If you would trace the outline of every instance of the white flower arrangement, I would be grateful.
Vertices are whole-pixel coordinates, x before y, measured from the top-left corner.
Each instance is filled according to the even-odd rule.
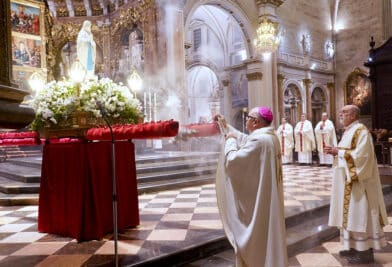
[[[142,109],[140,101],[132,96],[128,88],[120,83],[119,85],[108,78],[102,78],[101,80],[89,81],[81,85],[80,99],[81,103],[81,110],[92,113],[94,117],[98,118],[102,117],[101,113],[97,106],[97,101],[101,102],[103,106],[106,110],[109,118],[112,122],[123,123],[137,123],[141,117],[141,113]]]
[[[53,125],[57,125],[59,126],[66,121],[70,114],[76,110],[77,106],[77,88],[76,84],[70,81],[52,81],[45,86],[42,90],[38,91],[31,103],[32,107],[35,111],[35,119],[32,124],[32,129],[36,130],[45,127],[49,127]]]
[[[80,85],[80,89],[79,102],[77,94],[78,90],[78,85],[70,81],[53,81],[47,84],[44,89],[39,91],[32,101],[32,106],[36,113],[36,117],[31,126],[32,130],[38,130],[44,128],[60,128],[69,127],[71,123],[69,119],[77,110],[89,113],[92,118],[102,118],[101,113],[97,106],[97,101],[101,102],[104,107],[107,111],[109,120],[113,123],[137,123],[142,117],[141,112],[142,108],[140,102],[132,96],[127,87],[116,83],[107,78],[95,81],[88,81]]]

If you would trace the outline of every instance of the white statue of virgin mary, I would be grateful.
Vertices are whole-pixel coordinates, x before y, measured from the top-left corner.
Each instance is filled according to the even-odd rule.
[[[80,63],[86,68],[87,78],[93,78],[94,76],[95,69],[96,49],[96,45],[93,39],[93,35],[91,31],[91,22],[87,20],[84,21],[81,29],[78,34],[77,39],[77,57]]]

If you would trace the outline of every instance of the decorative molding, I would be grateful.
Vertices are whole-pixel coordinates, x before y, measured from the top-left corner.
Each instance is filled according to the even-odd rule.
[[[305,86],[307,87],[311,86],[310,85],[313,81],[310,79],[306,78],[302,80]]]
[[[332,82],[328,82],[326,85],[329,90],[335,89],[334,88],[335,84]]]
[[[277,74],[277,79],[280,83],[281,82],[285,79],[285,76],[282,74],[281,73]]]
[[[87,11],[84,5],[78,5],[74,7],[75,16],[85,16],[87,15]]]
[[[228,79],[223,79],[225,80],[221,80],[221,81],[224,87],[225,85],[225,87],[229,86],[230,82]]]
[[[262,72],[253,72],[251,73],[247,73],[246,76],[248,80],[248,81],[261,80],[262,80],[263,75]]]
[[[259,6],[261,5],[265,5],[270,4],[276,7],[278,7],[284,3],[286,1],[284,0],[256,0],[256,4]]]
[[[53,76],[54,69],[56,62],[56,56],[54,53],[54,45],[52,33],[52,28],[54,24],[54,22],[53,18],[49,9],[45,7],[44,17],[45,25],[45,37],[47,38],[46,47],[46,60],[47,76],[47,80],[49,80],[50,81],[54,79],[54,74]]]
[[[68,7],[59,7],[56,9],[56,13],[57,17],[67,17],[69,16],[69,12],[67,8]]]
[[[278,64],[285,65],[289,67],[301,69],[305,70],[309,70],[316,71],[324,73],[332,72],[332,66],[331,62],[324,60],[317,59],[302,55],[293,54],[284,52],[279,52],[278,55]]]

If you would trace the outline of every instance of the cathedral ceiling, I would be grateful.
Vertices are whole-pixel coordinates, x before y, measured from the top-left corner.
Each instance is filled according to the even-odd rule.
[[[92,16],[96,16],[107,15],[109,11],[112,12],[116,10],[123,5],[129,2],[145,2],[142,0],[45,0],[48,5],[50,10],[54,16],[59,18],[64,17],[73,17]]]

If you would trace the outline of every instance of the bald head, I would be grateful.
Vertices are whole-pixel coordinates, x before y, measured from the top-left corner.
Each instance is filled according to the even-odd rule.
[[[357,119],[359,119],[360,114],[360,110],[358,106],[354,105],[347,105],[349,108],[351,112],[357,121]]]
[[[345,105],[341,110],[339,114],[340,120],[343,125],[345,127],[349,125],[353,122],[359,119],[360,111],[360,110],[357,106],[353,105]]]

